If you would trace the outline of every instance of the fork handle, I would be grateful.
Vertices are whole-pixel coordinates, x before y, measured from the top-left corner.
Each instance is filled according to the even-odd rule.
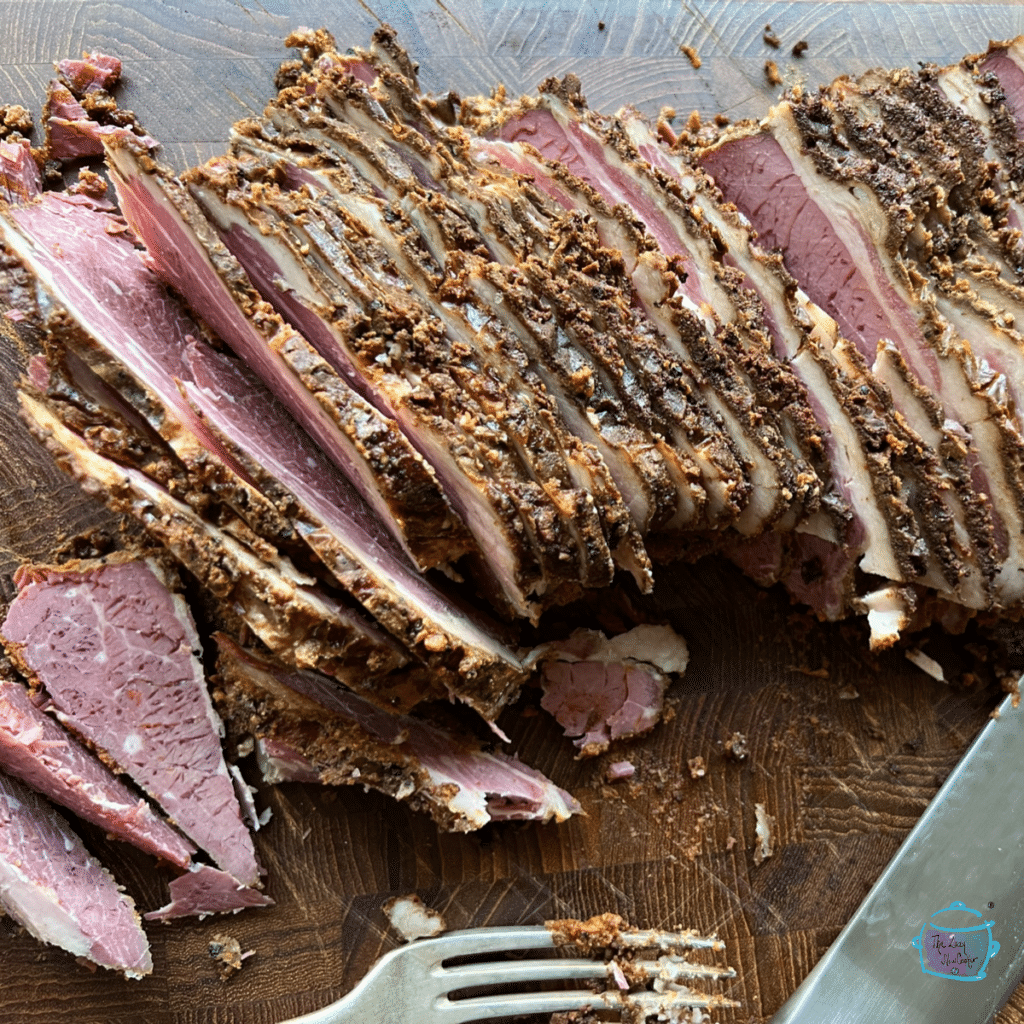
[[[280,1022],[280,1024],[359,1024],[398,1024],[402,1020],[401,1011],[385,993],[381,993],[378,987],[375,993],[371,987],[360,984],[342,998],[316,1011]]]

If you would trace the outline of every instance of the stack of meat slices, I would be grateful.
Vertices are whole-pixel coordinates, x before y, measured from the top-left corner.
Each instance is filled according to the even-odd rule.
[[[223,649],[225,713],[262,736],[264,761],[277,774],[327,778],[351,772],[348,718],[364,715],[374,746],[389,732],[363,705],[323,695],[328,676],[378,711],[404,717],[420,703],[455,697],[493,723],[535,664],[518,646],[514,625],[624,576],[646,593],[658,562],[719,550],[764,584],[779,581],[823,618],[866,614],[876,648],[927,618],[957,629],[975,612],[1021,604],[1023,447],[1016,409],[1021,353],[1014,310],[1024,308],[1019,207],[1021,46],[1013,43],[954,67],[841,80],[814,97],[794,92],[761,123],[679,137],[628,109],[611,118],[590,112],[572,75],[522,99],[422,96],[411,60],[384,27],[368,50],[342,56],[326,32],[299,31],[287,41],[302,57],[283,66],[266,115],[235,125],[231,152],[179,177],[154,162],[139,130],[92,132],[105,148],[121,216],[95,191],[43,192],[27,144],[0,143],[6,203],[0,211],[0,234],[31,277],[10,294],[41,296],[49,326],[47,357],[34,363],[22,398],[25,418],[66,469],[168,548],[262,645],[256,654]],[[294,745],[302,719],[337,713],[338,761]],[[442,820],[452,810],[431,802],[430,768],[422,758],[405,778]],[[407,766],[412,732],[387,763]]]

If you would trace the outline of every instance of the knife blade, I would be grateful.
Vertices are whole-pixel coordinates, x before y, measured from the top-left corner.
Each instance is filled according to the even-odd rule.
[[[962,1024],[982,1024],[991,1020],[1024,975],[1024,700],[1008,695],[954,769],[849,922],[805,980],[772,1019],[772,1024],[854,1024],[929,1024],[952,1021]]]

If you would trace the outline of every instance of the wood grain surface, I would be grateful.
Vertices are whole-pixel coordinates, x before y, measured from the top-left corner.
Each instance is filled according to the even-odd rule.
[[[415,891],[454,928],[616,911],[640,926],[696,928],[720,934],[739,976],[726,990],[744,1006],[718,1020],[763,1023],[773,1014],[837,934],[997,702],[991,659],[1024,668],[1024,640],[1015,626],[950,638],[929,633],[921,642],[946,668],[950,683],[934,682],[897,652],[872,658],[861,624],[811,624],[777,591],[762,592],[726,565],[710,560],[659,572],[653,603],[691,642],[691,669],[672,692],[670,716],[651,737],[582,763],[531,694],[501,719],[514,751],[579,796],[587,813],[564,825],[493,827],[473,835],[439,835],[430,821],[372,793],[291,785],[262,789],[257,801],[274,815],[256,839],[277,907],[232,918],[149,928],[156,968],[150,980],[130,983],[87,969],[0,921],[0,1021],[30,1024],[268,1024],[328,1003],[352,986],[374,959],[396,943],[380,908],[389,897]],[[550,74],[578,72],[592,107],[610,111],[628,101],[653,114],[664,106],[739,117],[759,115],[775,95],[764,77],[764,61],[775,59],[787,80],[810,85],[875,65],[949,60],[1024,30],[1024,8],[990,4],[592,2],[516,0],[500,3],[244,0],[113,3],[51,0],[0,0],[0,102],[21,102],[37,112],[55,60],[89,49],[115,53],[126,61],[121,99],[164,144],[163,159],[180,168],[222,152],[232,120],[260,110],[269,96],[285,33],[301,24],[330,27],[342,45],[365,43],[378,22],[389,21],[419,61],[426,88],[529,90]],[[13,389],[32,344],[0,318],[0,599],[11,596],[10,572],[25,559],[47,559],[76,532],[118,523],[56,471],[16,418]],[[164,903],[166,882],[143,856],[84,827],[81,832],[145,911]],[[222,931],[256,952],[234,980],[220,982],[207,943]],[[777,821],[774,854],[755,866],[755,802]],[[618,756],[635,762],[636,783],[603,784],[603,771]],[[750,753],[742,762],[726,757],[724,743],[735,731],[746,735]],[[999,1024],[1024,1023],[1024,991],[1016,992]],[[768,23],[783,43],[774,51],[761,38]],[[708,773],[693,779],[687,762],[702,756]],[[790,54],[799,39],[810,44],[803,58]],[[699,70],[679,49],[696,48]]]

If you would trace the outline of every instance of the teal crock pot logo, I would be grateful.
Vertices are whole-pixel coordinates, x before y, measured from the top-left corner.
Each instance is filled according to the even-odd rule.
[[[993,921],[983,921],[981,912],[968,907],[962,901],[955,901],[936,913],[923,924],[920,933],[912,939],[913,946],[919,951],[921,968],[925,974],[957,981],[978,981],[984,979],[988,961],[999,951],[999,944],[992,936]]]

